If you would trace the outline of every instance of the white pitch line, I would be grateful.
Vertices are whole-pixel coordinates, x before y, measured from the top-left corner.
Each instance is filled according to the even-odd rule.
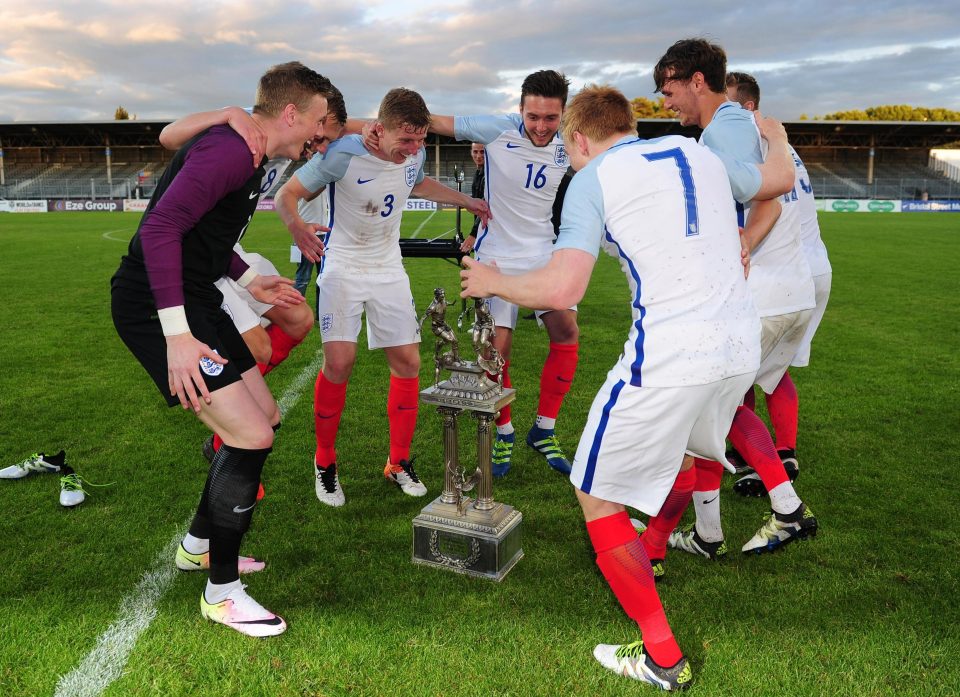
[[[420,232],[424,227],[436,214],[439,209],[434,209],[421,223],[414,231],[411,237],[413,238],[417,238]]]
[[[121,600],[117,619],[98,639],[94,648],[74,670],[59,679],[54,697],[96,697],[121,675],[128,658],[141,634],[147,629],[156,615],[158,602],[178,572],[172,561],[187,525],[181,525],[176,534],[156,557],[151,567],[143,575],[134,590]]]
[[[129,228],[122,228],[124,229],[110,230],[102,233],[101,237],[112,241],[123,242],[129,242],[129,237],[125,239],[118,239],[110,235],[117,233],[124,232],[130,234]]]
[[[189,524],[189,519],[180,525],[175,534],[157,556],[151,566],[142,576],[134,589],[121,600],[117,618],[98,638],[95,646],[73,670],[59,679],[54,697],[98,697],[120,676],[141,634],[146,631],[156,616],[158,602],[179,572],[173,563],[177,548]],[[281,413],[286,414],[295,406],[307,384],[315,378],[322,363],[322,352],[318,352],[314,360],[302,370],[284,392],[278,403]]]

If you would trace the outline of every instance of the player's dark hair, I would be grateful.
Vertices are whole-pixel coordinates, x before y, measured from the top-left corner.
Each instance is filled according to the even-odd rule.
[[[273,66],[260,78],[255,99],[254,113],[262,114],[275,117],[279,115],[288,104],[292,104],[301,112],[308,110],[313,99],[317,95],[327,98],[333,85],[327,78],[306,67],[300,62],[295,61]]]
[[[521,88],[521,97],[520,106],[522,107],[527,96],[537,96],[545,98],[556,98],[560,100],[562,107],[566,105],[568,95],[569,81],[562,73],[554,70],[541,70],[528,75],[523,82]]]
[[[339,89],[331,85],[327,95],[328,109],[328,115],[332,116],[337,121],[340,126],[345,126],[348,117],[344,99],[342,94]]]
[[[563,116],[563,138],[566,143],[574,143],[573,132],[578,132],[596,142],[603,141],[614,135],[636,134],[636,122],[630,102],[619,90],[607,85],[589,85],[575,95]]]
[[[726,55],[722,47],[701,38],[679,40],[672,45],[654,67],[654,78],[657,92],[661,91],[667,80],[689,81],[697,71],[702,73],[708,87],[715,93],[724,93],[726,84]]]
[[[406,125],[418,130],[426,128],[430,125],[430,113],[422,97],[415,91],[404,88],[394,88],[389,91],[382,100],[378,113],[378,121],[386,128],[395,128]]]
[[[760,102],[760,89],[756,80],[752,75],[742,72],[731,72],[727,74],[726,83],[727,88],[736,87],[736,101],[742,105],[748,101],[754,101],[754,109],[758,109]]]

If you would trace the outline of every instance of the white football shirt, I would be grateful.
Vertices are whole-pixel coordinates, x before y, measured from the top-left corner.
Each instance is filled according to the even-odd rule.
[[[551,219],[552,209],[561,180],[568,167],[568,159],[559,133],[544,147],[535,147],[526,134],[520,113],[498,116],[457,116],[454,120],[455,138],[485,144],[485,175],[486,197],[492,215],[487,228],[479,228],[475,246],[478,256],[514,259],[547,256],[551,253],[556,236]]]
[[[749,285],[761,317],[781,315],[815,307],[815,294],[811,271],[800,244],[800,213],[797,193],[795,189],[780,197],[781,213],[775,225],[761,243],[752,251]],[[760,174],[755,165],[762,163],[766,154],[766,142],[761,139],[753,114],[735,102],[727,101],[719,107],[701,137],[701,142],[721,157],[727,171],[737,201],[742,204],[739,224],[743,224],[750,200],[760,188]],[[744,165],[751,165],[758,175],[754,186],[745,184]]]
[[[328,186],[329,204],[328,231],[324,240],[326,250],[320,273],[376,274],[385,279],[392,276],[404,276],[399,244],[401,215],[413,187],[423,180],[424,148],[399,165],[377,158],[364,147],[361,136],[350,135],[331,143],[323,157],[315,156],[293,175],[307,190],[313,192],[324,186]]]
[[[557,249],[576,248],[597,255],[601,246],[619,261],[630,286],[632,321],[623,352],[613,372],[634,386],[669,387],[705,384],[736,375],[756,372],[760,363],[760,321],[743,274],[735,208],[726,171],[720,159],[693,140],[676,135],[647,141],[627,136],[574,175],[565,197]]]
[[[826,247],[822,240],[819,227],[813,190],[808,172],[795,150],[791,146],[791,151],[796,168],[795,190],[798,194],[800,213],[800,239],[802,248],[805,254],[813,276],[818,276],[832,272]]]

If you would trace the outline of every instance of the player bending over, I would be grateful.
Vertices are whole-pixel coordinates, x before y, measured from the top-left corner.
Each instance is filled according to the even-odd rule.
[[[304,302],[287,279],[257,274],[233,250],[255,211],[264,174],[263,162],[255,162],[245,141],[227,126],[215,126],[194,138],[178,151],[162,176],[112,282],[112,315],[119,335],[157,385],[170,407],[179,403],[225,440],[212,463],[190,531],[191,538],[208,550],[195,549],[209,566],[209,579],[199,602],[202,616],[252,636],[273,636],[286,630],[285,621],[253,600],[239,581],[239,550],[254,511],[261,471],[272,446],[281,415],[251,353],[221,305],[223,296],[214,284],[223,275],[230,276],[261,302],[288,307]],[[298,158],[314,139],[322,138],[330,81],[297,62],[272,67],[259,81],[253,117],[264,132],[266,157]],[[244,559],[250,571],[262,569],[264,564]]]
[[[760,359],[760,324],[742,271],[736,214],[724,166],[716,156],[690,139],[674,135],[647,142],[637,138],[631,105],[617,89],[592,86],[575,96],[564,118],[564,141],[576,173],[566,194],[559,237],[547,265],[523,275],[509,275],[466,258],[462,277],[465,296],[494,296],[533,308],[566,308],[582,299],[600,247],[619,260],[630,289],[632,322],[623,353],[594,400],[569,476],[576,489],[600,568],[626,613],[638,623],[643,639],[623,646],[598,644],[594,656],[609,670],[667,689],[686,688],[693,675],[674,638],[656,590],[649,558],[624,508],[631,506],[663,520],[658,529],[671,531],[688,503],[693,481],[692,460],[684,454],[723,458],[724,439],[744,390],[751,384]]]

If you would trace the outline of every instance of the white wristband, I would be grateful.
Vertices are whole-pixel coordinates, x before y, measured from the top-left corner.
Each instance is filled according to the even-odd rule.
[[[236,281],[241,287],[245,288],[260,274],[251,267],[244,272],[240,278]]]
[[[184,306],[181,305],[158,310],[158,316],[162,326],[163,333],[165,337],[182,334],[191,332],[185,313]]]

